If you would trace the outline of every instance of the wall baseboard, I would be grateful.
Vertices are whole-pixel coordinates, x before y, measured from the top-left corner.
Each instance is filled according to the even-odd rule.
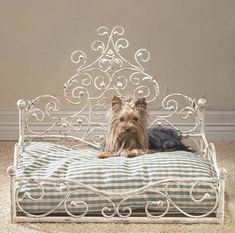
[[[221,140],[235,140],[235,111],[207,111],[206,116],[206,133],[208,140],[214,141]],[[18,140],[18,111],[10,110],[0,110],[0,140]],[[172,123],[176,125],[180,123],[181,128],[186,128],[190,125],[188,123],[184,125],[181,120],[180,122],[175,119]],[[40,128],[49,124],[46,121],[44,124],[40,124]],[[66,112],[62,113],[66,115]]]

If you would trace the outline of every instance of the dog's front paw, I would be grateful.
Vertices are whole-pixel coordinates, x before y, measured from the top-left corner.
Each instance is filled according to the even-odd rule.
[[[145,154],[146,153],[142,150],[138,149],[131,149],[133,150],[129,150],[125,151],[125,155],[123,155],[130,158],[138,156]]]
[[[98,154],[98,158],[103,158],[101,159],[108,158],[111,156],[111,152],[105,151],[103,151]]]

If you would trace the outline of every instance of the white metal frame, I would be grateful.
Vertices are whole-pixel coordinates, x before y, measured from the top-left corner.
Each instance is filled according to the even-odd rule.
[[[114,194],[119,196],[123,199],[119,204],[115,204],[109,197],[115,193],[101,191],[74,180],[41,178],[37,177],[31,179],[24,177],[16,177],[16,169],[27,142],[35,139],[48,140],[65,140],[72,147],[76,147],[78,142],[86,143],[97,148],[104,139],[107,127],[104,117],[109,108],[109,103],[113,94],[127,98],[131,93],[133,98],[145,97],[149,105],[158,106],[160,96],[157,80],[146,72],[142,64],[150,60],[150,53],[145,49],[138,49],[134,57],[136,65],[128,61],[121,55],[121,50],[129,46],[128,40],[122,37],[124,33],[124,27],[116,26],[111,30],[103,26],[97,29],[98,35],[104,39],[92,42],[91,48],[100,55],[94,62],[87,64],[87,56],[81,49],[72,53],[71,59],[78,67],[75,74],[64,84],[64,94],[69,103],[76,106],[76,111],[65,117],[60,117],[60,100],[52,95],[44,95],[31,100],[19,100],[17,104],[19,111],[19,141],[15,146],[13,166],[8,168],[8,173],[10,177],[11,205],[11,222],[18,222],[136,222],[181,223],[224,223],[224,198],[226,170],[218,167],[215,148],[213,143],[208,143],[205,134],[205,115],[206,99],[202,98],[198,100],[189,97],[180,93],[168,94],[161,101],[161,108],[157,111],[152,112],[149,127],[156,125],[167,125],[178,130],[170,121],[172,116],[176,116],[183,120],[193,119],[192,128],[185,130],[181,130],[184,136],[192,141],[197,147],[201,155],[215,167],[216,177],[200,179],[185,178],[179,179],[163,179],[135,190]],[[19,198],[20,184],[32,182],[38,185],[42,192],[41,200],[44,195],[43,181],[51,182],[56,185],[62,184],[67,188],[67,192],[64,198],[57,206],[64,205],[66,216],[54,216],[53,212],[56,208],[42,215],[34,215],[27,212],[21,207],[20,202],[25,196],[33,201],[37,201],[28,193],[24,193],[23,197]],[[173,183],[180,187],[181,182],[188,182],[191,186],[189,192],[193,201],[202,202],[209,197],[208,192],[199,200],[195,199],[192,193],[194,188],[199,184],[206,184],[210,186],[216,198],[213,208],[206,213],[199,215],[187,213],[173,202],[167,190],[168,186]],[[76,183],[104,198],[112,204],[113,208],[104,207],[99,216],[87,216],[89,206],[84,202],[76,202],[66,203],[72,192],[68,188],[70,183]],[[150,189],[159,194],[166,200],[166,211],[154,215],[149,212],[149,205],[163,206],[162,201],[148,202],[143,212],[144,216],[133,216],[131,207],[126,207],[124,213],[121,212],[121,205],[132,195],[137,195],[150,190]],[[81,204],[86,207],[84,214],[74,215],[68,210],[67,205],[74,206]],[[42,122],[49,119],[51,123],[46,130],[41,131],[34,127],[36,122]],[[168,209],[173,205],[180,214],[171,216]],[[157,188],[157,184],[165,184],[165,192],[160,192]],[[19,215],[17,210],[21,210],[24,215]],[[164,110],[164,114],[159,114],[160,110]]]

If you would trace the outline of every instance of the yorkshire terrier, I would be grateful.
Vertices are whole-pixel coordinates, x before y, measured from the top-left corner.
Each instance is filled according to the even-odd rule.
[[[173,129],[168,128],[158,127],[147,129],[148,121],[147,103],[145,98],[140,98],[135,101],[132,99],[125,101],[115,95],[112,100],[112,105],[111,114],[109,118],[109,127],[108,132],[105,143],[101,147],[101,151],[98,156],[100,158],[107,158],[113,156],[118,156],[133,157],[146,154],[153,153],[159,151],[170,151],[181,150],[192,151],[189,147],[185,146],[182,142],[182,138],[180,133]]]

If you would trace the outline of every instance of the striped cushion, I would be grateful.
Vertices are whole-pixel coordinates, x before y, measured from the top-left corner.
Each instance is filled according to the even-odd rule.
[[[71,149],[64,146],[46,142],[33,142],[26,146],[17,169],[17,177],[38,178],[60,178],[74,180],[98,189],[104,191],[119,193],[136,189],[151,183],[162,179],[183,178],[206,178],[215,177],[215,171],[211,164],[197,154],[183,151],[169,152],[161,152],[132,158],[118,157],[113,157],[106,159],[101,159],[97,158],[97,151],[93,149]],[[56,208],[52,213],[66,213],[66,207],[68,212],[74,214],[84,213],[86,206],[83,202],[87,202],[88,212],[100,212],[104,206],[112,208],[112,203],[105,197],[74,183],[67,183],[67,187],[61,183],[57,185],[47,181],[43,183],[44,191],[43,195],[40,186],[32,182],[25,183],[18,182],[17,187],[20,188],[19,196],[22,209],[32,214],[39,213],[46,213],[56,206],[61,202],[61,205]],[[189,192],[192,183],[183,182],[178,188],[175,183],[170,183],[168,189],[168,193],[174,203],[186,212],[195,213],[205,213],[212,209],[215,204],[215,196],[211,188],[208,184],[199,184],[193,189],[192,194],[195,199],[201,199],[207,191],[210,195],[205,200],[198,202],[193,201]],[[166,198],[157,191],[165,192],[165,188],[166,184],[159,184],[137,195],[130,195],[130,197],[114,195],[108,196],[116,205],[124,198],[128,199],[121,204],[120,211],[124,211],[123,207],[130,206],[132,210],[139,209],[144,209],[146,205],[149,201],[163,201],[158,203],[159,205],[149,203],[149,210],[155,211],[163,211],[166,207]],[[170,211],[175,212],[179,211],[171,204]],[[112,213],[112,210],[103,209],[106,214]],[[30,192],[31,198],[23,193]],[[68,201],[62,201],[66,195]]]

